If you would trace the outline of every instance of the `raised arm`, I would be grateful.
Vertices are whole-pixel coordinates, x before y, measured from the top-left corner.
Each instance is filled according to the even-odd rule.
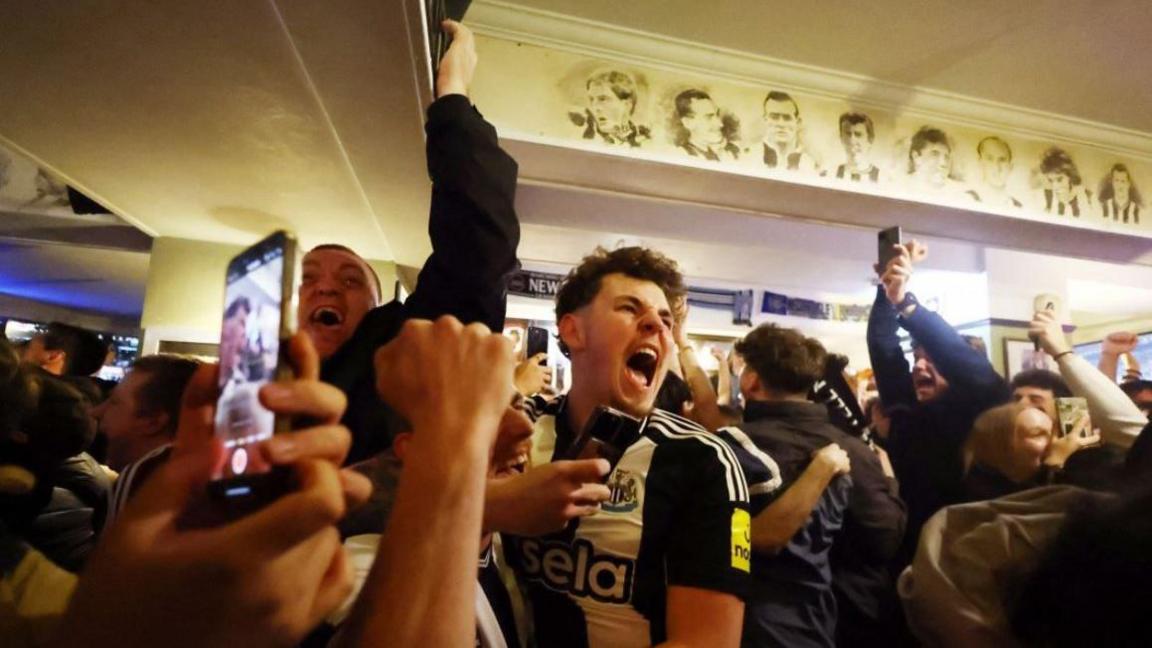
[[[518,166],[499,146],[496,131],[472,106],[466,94],[477,62],[472,32],[456,22],[446,21],[446,30],[454,39],[442,61],[437,82],[437,100],[429,107],[426,128],[428,170],[433,183],[429,227],[433,250],[420,272],[415,290],[405,303],[412,318],[433,319],[451,314],[464,323],[481,322],[496,332],[503,328],[506,303],[505,282],[508,274],[518,267],[516,252],[520,238],[519,221],[513,208]]]
[[[891,261],[881,278],[886,299],[899,314],[898,321],[923,347],[940,373],[949,383],[953,392],[962,395],[968,402],[994,404],[1006,397],[1006,385],[985,355],[974,349],[939,315],[917,304],[907,288],[914,262],[926,257],[928,249],[915,240],[900,248],[900,254]],[[887,398],[882,389],[881,397],[888,406]]]
[[[718,348],[713,348],[713,355],[717,359],[718,365],[717,400],[716,401],[718,406],[727,406],[731,404],[732,384],[732,372],[730,366],[730,356],[735,351],[726,352]]]
[[[475,638],[476,557],[479,553],[487,466],[501,419],[514,391],[508,377],[514,367],[509,340],[480,326],[464,326],[448,316],[434,322],[409,321],[396,339],[376,353],[377,385],[383,399],[397,408],[412,425],[413,434],[386,531],[382,537],[376,559],[342,635],[343,645],[417,646],[470,646]]]
[[[910,407],[917,403],[909,366],[900,345],[898,334],[899,321],[897,312],[887,297],[883,285],[877,287],[877,295],[871,310],[867,327],[867,342],[870,360],[881,399],[887,409],[897,405]]]
[[[1064,335],[1061,325],[1050,312],[1037,312],[1030,325],[1030,333],[1036,336],[1045,351],[1056,359],[1061,374],[1074,394],[1087,399],[1092,422],[1100,428],[1105,442],[1125,448],[1130,447],[1148,422],[1139,409],[1115,382],[1092,366],[1089,362],[1075,354]]]
[[[1137,335],[1133,333],[1121,331],[1108,334],[1101,342],[1101,353],[1097,368],[1111,381],[1116,383],[1120,356],[1132,351],[1137,346],[1139,339]]]

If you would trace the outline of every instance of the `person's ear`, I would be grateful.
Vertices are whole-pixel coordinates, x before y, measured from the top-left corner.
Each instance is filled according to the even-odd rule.
[[[582,350],[585,346],[585,332],[583,318],[579,315],[575,313],[568,313],[561,318],[557,325],[560,338],[571,352]]]
[[[405,460],[407,451],[413,435],[412,432],[403,432],[398,434],[397,434],[393,441],[393,452],[402,464]]]
[[[757,373],[750,366],[745,365],[739,378],[739,382],[740,390],[747,401],[754,396],[762,392],[762,383]]]

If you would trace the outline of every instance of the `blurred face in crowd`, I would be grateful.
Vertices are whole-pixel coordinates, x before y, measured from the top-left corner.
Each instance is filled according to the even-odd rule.
[[[665,295],[657,284],[617,273],[603,276],[598,294],[590,304],[561,318],[560,333],[571,354],[573,366],[573,391],[588,391],[597,403],[608,405],[635,416],[645,416],[650,412],[667,370],[666,362],[671,356],[673,315]]]
[[[797,106],[791,101],[768,100],[764,104],[764,117],[767,130],[766,139],[777,144],[792,146],[795,142],[799,127],[799,118]]]
[[[43,333],[33,337],[24,349],[22,357],[22,362],[33,364],[54,375],[63,375],[66,362],[66,354],[61,350],[49,350],[45,347]]]
[[[1055,406],[1055,398],[1054,393],[1050,390],[1032,386],[1019,386],[1014,389],[1013,394],[1013,401],[1020,403],[1024,403],[1043,411],[1050,417],[1055,417],[1056,413]]]
[[[350,338],[368,311],[377,305],[378,300],[367,264],[364,260],[348,252],[336,249],[321,249],[309,252],[303,259],[301,285],[299,291],[297,318],[298,328],[309,335],[321,359],[329,358]]]
[[[1128,173],[1126,171],[1114,170],[1111,175],[1112,186],[1115,200],[1121,204],[1126,204],[1129,200],[1129,194],[1131,183]]]
[[[151,379],[147,371],[128,371],[125,377],[113,390],[109,398],[94,408],[91,415],[97,420],[99,431],[108,438],[107,462],[110,467],[118,471],[168,441],[167,429],[169,422],[167,413],[143,414],[138,397],[140,389]]]
[[[630,101],[619,98],[613,91],[610,84],[602,82],[593,82],[588,85],[588,107],[596,124],[596,128],[603,133],[613,133],[624,127],[629,121],[633,106]]]
[[[1064,173],[1060,172],[1053,172],[1046,174],[1046,178],[1056,199],[1063,202],[1071,198],[1072,187],[1070,177]]]
[[[220,365],[219,380],[221,385],[225,384],[232,375],[233,371],[240,363],[246,339],[247,319],[250,313],[247,308],[239,307],[231,317],[227,317],[223,322],[219,358]]]
[[[927,142],[920,150],[912,152],[912,159],[916,175],[928,182],[935,185],[943,185],[950,173],[951,161],[951,152],[948,146],[942,143]]]
[[[692,99],[689,112],[681,118],[681,122],[690,135],[690,142],[699,147],[708,147],[722,144],[724,139],[722,132],[722,120],[718,108],[711,99]]]
[[[1028,478],[1041,468],[1042,462],[1051,440],[1053,421],[1047,414],[1037,408],[1027,408],[1017,416],[1011,445],[1012,459],[1018,478]]]
[[[1010,150],[1002,143],[995,140],[988,140],[980,147],[979,160],[983,181],[986,185],[999,189],[1005,188],[1012,167]]]
[[[871,148],[872,143],[869,138],[867,125],[863,123],[854,123],[850,124],[846,123],[841,128],[840,137],[845,150],[848,156],[854,160],[864,158]]]
[[[935,398],[948,389],[948,382],[936,369],[934,364],[922,347],[916,347],[914,351],[915,362],[913,366],[912,375],[913,383],[918,401],[924,402]]]

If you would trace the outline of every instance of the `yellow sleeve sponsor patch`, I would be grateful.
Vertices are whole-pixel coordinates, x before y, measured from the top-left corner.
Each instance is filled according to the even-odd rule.
[[[750,572],[751,547],[750,542],[750,515],[748,511],[741,509],[735,509],[732,515],[731,533],[732,557],[731,561],[732,567],[746,572]]]

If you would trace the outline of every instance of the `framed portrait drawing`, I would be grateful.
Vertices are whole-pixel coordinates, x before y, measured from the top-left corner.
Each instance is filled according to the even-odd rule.
[[[1036,350],[1033,342],[1026,339],[1015,339],[1005,338],[1003,342],[1004,348],[1005,378],[1010,381],[1018,372],[1035,369],[1043,369],[1051,371],[1058,371],[1056,361],[1042,350]]]

